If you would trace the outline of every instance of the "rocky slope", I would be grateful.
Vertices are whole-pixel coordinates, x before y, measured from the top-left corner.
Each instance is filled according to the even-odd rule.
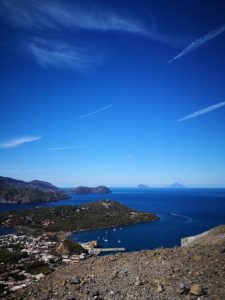
[[[75,194],[109,194],[113,192],[109,189],[109,188],[105,186],[89,187],[80,186],[74,189],[74,191]]]
[[[71,264],[56,271],[44,279],[22,291],[10,295],[8,299],[35,299],[39,300],[50,299],[70,300],[75,299],[103,299],[108,300],[113,299],[164,300],[189,299],[198,300],[202,299],[217,300],[225,299],[225,287],[224,283],[225,273],[225,226],[221,226],[203,237],[190,246],[177,248],[165,249],[159,249],[152,251],[145,251],[91,258],[77,264]]]
[[[30,203],[34,202],[35,203],[50,202],[68,198],[68,196],[65,192],[51,184],[47,182],[36,180],[28,182],[11,178],[5,177],[0,177],[0,203]]]

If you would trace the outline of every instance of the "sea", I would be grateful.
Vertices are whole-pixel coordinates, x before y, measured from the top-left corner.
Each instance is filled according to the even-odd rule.
[[[181,238],[196,235],[212,228],[218,225],[225,224],[225,188],[193,188],[177,189],[155,188],[144,189],[136,188],[112,188],[112,194],[102,195],[79,195],[71,194],[71,198],[51,203],[43,204],[0,204],[0,211],[11,211],[40,206],[45,206],[78,205],[103,199],[115,200],[133,209],[148,212],[153,212],[161,218],[158,221],[141,223],[133,225],[113,228],[89,231],[85,231],[71,234],[71,239],[80,242],[86,242],[92,240],[98,240],[100,248],[125,248],[127,252],[148,249],[153,249],[161,247],[169,247],[180,246]],[[0,235],[14,232],[11,227],[6,229],[0,229]]]

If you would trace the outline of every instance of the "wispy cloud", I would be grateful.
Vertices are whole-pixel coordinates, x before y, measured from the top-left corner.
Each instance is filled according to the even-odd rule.
[[[17,138],[7,141],[6,143],[0,144],[0,149],[5,149],[14,148],[22,145],[26,143],[30,143],[31,142],[36,141],[42,138],[41,136],[26,136],[24,137]]]
[[[103,63],[104,58],[100,56],[95,55],[91,55],[86,49],[78,47],[74,47],[64,43],[50,40],[50,41],[38,38],[34,38],[31,42],[26,43],[26,47],[30,52],[36,59],[38,63],[45,67],[52,66],[64,68],[70,68],[78,71],[85,72],[89,72],[94,70],[95,68]]]
[[[103,33],[107,32],[126,33],[133,34],[146,37],[153,41],[163,43],[170,46],[177,46],[177,41],[182,39],[173,36],[161,33],[158,28],[157,23],[151,20],[151,25],[136,17],[126,9],[126,12],[116,11],[113,7],[106,4],[100,6],[90,1],[82,1],[58,0],[54,1],[48,0],[0,0],[0,17],[12,27],[19,28],[26,32],[27,39],[26,48],[33,56],[41,66],[62,68],[68,68],[89,74],[104,63],[111,55],[109,53],[99,54],[94,54],[88,47],[97,48],[90,43],[87,47],[87,39],[83,44],[85,46],[79,46],[82,42],[82,38],[79,32],[86,31]],[[79,33],[79,37],[76,42],[73,40]],[[73,34],[73,39],[67,40]],[[52,39],[53,33],[56,38]],[[36,36],[41,38],[32,38]],[[62,41],[67,38],[66,42]]]
[[[112,104],[110,104],[101,108],[99,108],[99,109],[89,113],[85,114],[82,115],[77,117],[77,119],[81,119],[89,117],[101,112],[108,109],[112,107]]]
[[[197,111],[180,119],[177,120],[178,122],[183,121],[190,119],[195,118],[199,116],[203,115],[210,112],[223,107],[224,105],[225,107],[225,101],[221,102],[211,106],[205,108]]]
[[[121,31],[144,35],[147,35],[147,30],[141,20],[137,20],[131,17],[123,16],[115,13],[109,10],[105,7],[94,7],[93,4],[89,3],[80,2],[80,4],[76,1],[68,1],[30,0],[2,0],[0,6],[3,16],[12,24],[28,29],[51,29],[72,28],[78,30],[93,30],[105,32],[106,31]]]
[[[76,42],[74,37],[78,36],[79,31],[106,32],[121,32],[141,35],[145,37],[149,35],[147,27],[143,24],[142,20],[139,20],[132,16],[120,12],[116,12],[113,8],[106,5],[100,7],[90,1],[81,1],[59,0],[54,1],[48,0],[0,0],[0,17],[12,27],[23,29],[26,33],[27,37],[26,48],[30,52],[40,65],[61,68],[63,67],[90,74],[97,67],[103,64],[110,54],[108,53],[100,54],[94,54],[96,46],[89,42],[89,46],[87,46],[87,40],[84,41],[83,46],[80,46],[82,42],[80,35]],[[87,47],[92,47],[94,51],[87,50]],[[59,38],[52,39],[53,34]],[[74,39],[68,39],[72,34]],[[41,38],[33,38],[33,36],[39,37]],[[66,42],[62,41],[67,38]],[[66,33],[62,35],[62,31]]]
[[[184,56],[200,47],[202,45],[214,38],[216,37],[225,31],[225,25],[224,25],[220,27],[212,31],[211,31],[205,35],[199,38],[190,44],[181,52],[169,61],[168,63],[171,63],[176,60]]]
[[[59,147],[55,147],[47,148],[48,151],[52,151],[65,150],[79,149],[80,148],[86,147],[86,145],[76,145],[78,146],[73,146]]]

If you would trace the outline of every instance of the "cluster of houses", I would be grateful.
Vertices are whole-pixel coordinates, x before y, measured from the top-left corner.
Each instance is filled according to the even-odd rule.
[[[9,293],[25,287],[36,281],[40,280],[45,275],[52,272],[59,265],[63,263],[76,263],[85,258],[85,254],[73,255],[61,255],[57,251],[57,249],[59,242],[51,240],[51,238],[46,234],[36,237],[29,235],[8,234],[0,237],[0,297],[7,295]]]
[[[44,276],[44,274],[53,270],[58,263],[60,258],[53,254],[57,242],[52,241],[51,242],[47,236],[42,236],[36,237],[24,235],[9,234],[1,237],[0,238],[0,295],[4,297],[8,292],[17,290],[21,288],[25,287],[33,282],[38,280]]]

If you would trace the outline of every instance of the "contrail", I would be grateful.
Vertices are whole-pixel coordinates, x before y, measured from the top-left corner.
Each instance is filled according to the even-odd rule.
[[[30,143],[31,142],[36,141],[42,138],[41,136],[26,136],[24,137],[17,138],[7,141],[9,142],[3,143],[5,144],[0,144],[0,149],[6,149],[13,148],[17,147],[26,143]]]
[[[225,101],[218,103],[214,105],[210,106],[195,112],[182,118],[177,120],[178,122],[194,118],[210,112],[214,110],[218,109],[224,106],[225,106]]]
[[[71,146],[59,147],[55,147],[47,148],[48,151],[53,151],[62,150],[66,150],[77,149],[85,147],[85,145],[79,145],[75,146]]]
[[[112,104],[105,106],[95,111],[82,115],[78,117],[77,118],[77,119],[81,119],[89,117],[105,110],[110,109],[108,108],[112,107]]]
[[[224,25],[220,27],[212,31],[211,31],[202,37],[199,38],[190,44],[181,52],[176,56],[169,61],[168,63],[171,63],[179,58],[180,58],[185,55],[195,50],[205,43],[219,35],[225,31],[225,25]]]

